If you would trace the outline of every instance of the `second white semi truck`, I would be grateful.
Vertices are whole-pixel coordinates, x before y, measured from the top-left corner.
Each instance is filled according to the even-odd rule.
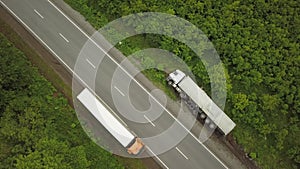
[[[77,98],[92,114],[110,133],[122,146],[126,148],[128,153],[131,154],[136,155],[140,153],[144,147],[144,143],[142,142],[140,138],[135,137],[128,129],[121,124],[95,96],[86,88],[77,96]]]
[[[220,109],[202,89],[188,76],[180,70],[176,70],[169,74],[167,78],[168,84],[172,86],[179,94],[179,95],[187,104],[194,115],[198,116],[206,122],[210,128],[215,128],[216,125],[222,133],[226,135],[232,131],[236,124]]]

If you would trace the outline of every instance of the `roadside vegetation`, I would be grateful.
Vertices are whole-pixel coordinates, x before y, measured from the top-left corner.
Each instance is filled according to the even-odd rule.
[[[22,57],[21,62],[26,62],[24,69],[31,69],[26,73],[33,73],[33,76],[38,76],[45,80],[44,77],[47,79],[50,86],[49,91],[53,93],[54,99],[59,99],[64,100],[64,107],[66,107],[67,112],[59,112],[66,115],[63,118],[67,117],[69,121],[62,123],[62,118],[57,120],[60,124],[56,125],[56,120],[52,121],[58,128],[72,130],[76,133],[76,139],[74,139],[67,134],[64,133],[59,137],[60,141],[63,141],[67,144],[73,145],[76,143],[80,144],[80,143],[84,144],[86,157],[82,156],[84,158],[88,157],[89,164],[85,168],[127,168],[125,169],[135,168],[144,169],[145,167],[141,160],[137,159],[126,158],[110,154],[93,143],[85,134],[80,126],[74,110],[67,106],[65,98],[67,98],[70,105],[72,98],[72,93],[71,89],[53,69],[49,64],[38,55],[36,51],[32,48],[24,41],[20,37],[10,26],[1,19],[0,20],[0,42],[2,42],[0,46],[1,51],[0,56],[7,59],[0,59],[0,65],[5,65],[4,61],[8,61],[7,57],[14,58],[16,53],[20,53],[20,57]],[[17,155],[24,156],[29,155],[31,149],[27,147],[29,152],[22,154],[17,151],[9,152],[15,146],[23,145],[23,143],[16,145],[7,143],[9,140],[1,142],[7,139],[0,134],[0,168],[28,168],[32,163],[28,163],[24,162],[22,166],[17,167],[15,161]],[[14,74],[22,74],[23,70],[19,63],[14,63],[19,61],[19,56],[16,56],[17,60],[13,60],[10,62],[15,70]],[[0,120],[5,110],[5,105],[0,98],[0,104],[4,109],[0,111]],[[37,158],[35,164],[37,167],[32,168],[38,168],[39,164],[43,164],[43,161]],[[69,160],[64,160],[63,163],[67,163],[71,160],[75,160],[82,157],[77,157]],[[0,97],[7,95],[2,95],[3,91],[5,93],[7,89],[3,90],[0,87]],[[0,81],[8,75],[4,74],[0,77]],[[7,71],[4,66],[0,73]],[[45,111],[46,112],[36,112],[45,114],[50,113]],[[23,125],[24,128],[30,128],[30,126]],[[21,111],[20,113],[20,118],[23,118]],[[21,92],[18,89],[15,93]],[[59,107],[55,107],[56,112]],[[69,158],[68,153],[65,157]],[[52,90],[55,86],[54,93]],[[16,76],[21,80],[20,76]],[[32,99],[31,95],[28,99]],[[52,96],[44,96],[48,98]],[[51,147],[47,150],[51,151]],[[72,166],[69,168],[77,168]],[[42,89],[46,91],[46,88]],[[0,125],[0,131],[2,126]],[[66,153],[69,151],[67,151],[62,153]],[[14,98],[18,96],[13,96]],[[32,143],[33,145],[37,143]]]
[[[87,168],[126,168],[112,154],[102,149],[89,139],[81,127],[74,111],[62,94],[56,90],[50,82],[40,75],[36,67],[33,67],[24,54],[10,42],[0,32],[0,168],[16,168],[20,169],[27,168],[68,168],[72,169],[76,168],[80,169]]]
[[[263,168],[298,168],[300,164],[300,124],[299,120],[300,98],[299,86],[300,82],[300,3],[294,0],[270,1],[225,1],[219,0],[215,1],[205,0],[200,2],[195,0],[181,1],[156,1],[148,0],[126,1],[122,2],[118,0],[64,0],[83,15],[97,29],[109,22],[122,16],[134,13],[147,11],[173,14],[186,19],[200,28],[213,43],[221,58],[228,73],[228,96],[225,111],[238,125],[233,132],[233,136],[249,155],[253,159]],[[127,40],[121,46],[117,46],[122,52],[128,55],[138,50],[150,47],[156,47],[167,50],[176,54],[186,62],[196,76],[197,81],[209,94],[210,86],[205,69],[188,47],[170,38],[148,35],[142,35]],[[156,83],[165,84],[161,72],[154,70],[149,70],[148,77]]]

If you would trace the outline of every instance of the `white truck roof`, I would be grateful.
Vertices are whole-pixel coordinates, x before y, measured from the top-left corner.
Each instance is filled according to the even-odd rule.
[[[181,71],[177,69],[178,70],[176,70],[173,72],[169,74],[169,78],[172,79],[175,84],[178,84],[186,75]]]
[[[205,113],[222,131],[226,136],[233,128],[234,128],[236,124],[219,108],[203,90],[188,76],[186,76],[178,85],[181,89],[182,90],[196,103]]]
[[[90,111],[93,115],[110,133],[125,147],[127,147],[135,138],[135,136],[131,133],[116,119],[94,95],[86,88],[77,96],[77,97],[80,102]]]

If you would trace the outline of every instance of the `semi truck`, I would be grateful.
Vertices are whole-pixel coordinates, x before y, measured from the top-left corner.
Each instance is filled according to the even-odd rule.
[[[205,91],[200,88],[193,80],[182,71],[177,69],[168,75],[167,80],[169,85],[170,85],[177,91],[179,95],[182,99],[186,103],[193,114],[201,119],[206,123],[209,128],[213,129],[217,127],[225,136],[232,131],[236,124],[217,106],[205,92]]]
[[[89,89],[85,88],[81,92],[77,97],[77,98],[84,106],[105,128],[124,148],[126,148],[128,153],[130,154],[137,155],[143,150],[144,146],[144,144],[141,139],[133,135],[125,126],[121,124],[109,110],[97,99],[93,93],[91,93]]]

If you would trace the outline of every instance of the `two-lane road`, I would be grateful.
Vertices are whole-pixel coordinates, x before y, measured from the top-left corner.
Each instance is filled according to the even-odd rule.
[[[85,32],[81,29],[54,5],[51,1],[43,0],[0,0],[1,5],[5,8],[39,40],[60,62],[64,64],[69,71],[73,72],[76,60],[82,47],[89,38]],[[116,90],[120,95],[120,97],[125,97],[124,87],[122,83],[112,84],[112,76],[119,64],[101,48],[101,44],[94,44],[93,48],[86,57],[80,64],[86,64],[85,69],[79,72],[79,77],[85,83],[90,84],[90,80],[89,76],[96,71],[98,72],[96,78],[96,93],[122,120],[134,133],[141,137],[146,137],[155,135],[162,132],[169,126],[174,123],[178,123],[182,130],[186,130],[182,124],[175,120],[173,115],[165,108],[161,117],[154,121],[152,121],[146,116],[143,117],[150,122],[143,124],[134,123],[120,115],[118,109],[114,106],[114,102],[111,95],[111,90]],[[187,136],[177,145],[168,151],[155,157],[162,167],[171,169],[176,168],[180,169],[184,168],[215,169],[223,169],[228,167],[221,161],[202,144],[189,131]],[[149,105],[149,92],[144,89],[139,83],[133,80],[130,86],[130,91],[135,91],[130,93],[131,102],[137,107],[141,109],[147,110]],[[98,70],[96,68],[100,58],[95,57],[102,53],[106,54],[101,63]],[[124,73],[123,78],[131,79],[132,77],[127,72],[121,72]],[[148,153],[151,153],[154,148],[149,145]],[[161,105],[157,101],[157,107]],[[172,135],[170,135],[170,140],[172,140]]]

